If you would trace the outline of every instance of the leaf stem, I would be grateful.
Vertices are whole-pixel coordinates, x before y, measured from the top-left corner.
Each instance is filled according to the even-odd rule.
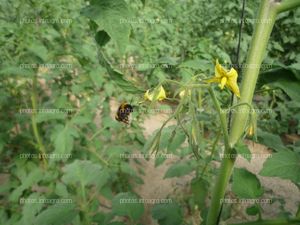
[[[33,80],[32,87],[31,100],[33,112],[32,113],[31,119],[33,132],[38,146],[38,150],[44,155],[46,154],[46,151],[44,145],[40,136],[39,130],[37,124],[36,118],[37,106],[37,89],[36,91],[37,83],[37,75],[34,75]],[[45,169],[47,168],[47,162],[45,158],[46,157],[42,157],[43,164]]]

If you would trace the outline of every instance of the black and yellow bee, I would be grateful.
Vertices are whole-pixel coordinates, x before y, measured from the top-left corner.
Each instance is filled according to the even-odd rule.
[[[125,124],[129,124],[129,116],[132,111],[133,113],[133,106],[127,103],[122,103],[119,107],[115,116],[115,118],[117,121],[125,123]]]

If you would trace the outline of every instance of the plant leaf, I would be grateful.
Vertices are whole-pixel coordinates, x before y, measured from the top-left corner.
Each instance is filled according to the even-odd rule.
[[[264,162],[263,169],[260,171],[260,175],[264,176],[273,177],[279,177],[283,179],[288,179],[295,183],[300,183],[300,154],[289,150],[272,154],[272,157],[268,158],[265,163]]]
[[[233,178],[232,191],[240,198],[248,198],[250,199],[260,197],[263,193],[264,192],[259,180],[258,179],[255,174],[252,173],[243,168],[236,168],[234,169]]]

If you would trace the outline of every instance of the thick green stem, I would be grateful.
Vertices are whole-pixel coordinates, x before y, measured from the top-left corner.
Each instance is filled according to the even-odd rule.
[[[234,224],[229,224],[232,225],[296,225],[300,224],[300,219],[278,219],[274,220],[268,220],[260,221],[246,222]]]
[[[267,46],[275,21],[277,14],[282,11],[290,9],[299,5],[299,1],[289,0],[281,2],[276,2],[273,0],[262,0],[260,6],[255,28],[246,62],[246,66],[243,72],[243,78],[241,88],[241,97],[238,103],[239,104],[237,112],[233,116],[233,121],[229,136],[229,146],[226,146],[226,139],[225,142],[225,157],[223,157],[220,169],[212,195],[211,205],[209,211],[206,225],[216,225],[221,207],[221,201],[224,197],[225,193],[234,165],[235,158],[226,157],[228,153],[230,154],[234,146],[241,137],[242,136],[247,124],[249,114],[245,113],[251,104],[260,68],[262,62],[264,58]],[[220,116],[222,122],[223,118],[222,113]]]
[[[251,105],[252,100],[261,64],[265,56],[265,53],[271,32],[276,18],[277,12],[277,2],[275,5],[274,1],[268,0],[262,0],[259,11],[254,32],[248,55],[246,62],[246,66],[243,72],[243,78],[241,86],[241,98],[239,103],[245,103]],[[239,106],[236,113],[234,114],[232,128],[230,134],[230,145],[233,146],[239,139],[242,135],[244,131],[247,124],[248,116],[246,112],[247,106]]]
[[[275,8],[276,6],[277,10],[278,13],[286,11],[297,7],[300,6],[300,1],[298,0],[283,0],[283,1],[275,3]]]

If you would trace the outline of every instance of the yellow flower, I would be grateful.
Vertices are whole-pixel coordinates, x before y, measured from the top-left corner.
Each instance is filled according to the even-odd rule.
[[[179,95],[181,99],[185,97],[185,95],[190,96],[191,94],[191,90],[183,90],[181,91],[180,91]]]
[[[157,93],[155,89],[154,91],[150,92],[150,89],[146,91],[146,93],[144,95],[144,99],[146,100],[153,101],[153,100],[155,96],[155,100],[157,100],[162,101],[162,100],[166,99],[166,93],[163,87],[161,85],[159,88],[159,92]]]
[[[248,129],[248,131],[247,135],[251,137],[253,136],[254,132],[254,128],[251,124]]]
[[[230,71],[228,71],[221,66],[218,61],[219,60],[216,60],[215,71],[215,77],[212,78],[207,80],[208,83],[214,82],[219,83],[220,88],[223,89],[224,87],[225,86],[231,90],[236,96],[240,97],[240,93],[239,88],[237,84],[237,79],[238,75],[237,71],[233,68],[230,69]]]

